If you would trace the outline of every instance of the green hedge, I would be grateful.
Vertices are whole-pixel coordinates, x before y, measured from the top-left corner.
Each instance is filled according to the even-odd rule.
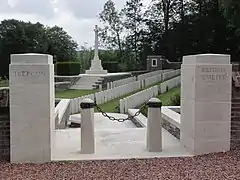
[[[119,65],[119,63],[115,61],[112,61],[108,62],[103,62],[102,65],[105,70],[108,70],[109,73],[118,72],[119,72],[118,63]]]
[[[81,67],[79,62],[57,62],[55,65],[57,75],[76,75],[80,74],[80,69]]]

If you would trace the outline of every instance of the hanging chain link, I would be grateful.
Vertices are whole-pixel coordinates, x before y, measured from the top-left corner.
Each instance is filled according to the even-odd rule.
[[[131,120],[139,115],[142,111],[143,110],[148,106],[146,102],[133,116],[131,115],[130,115],[126,118],[116,118],[112,116],[109,115],[105,112],[96,104],[95,105],[97,109],[100,113],[102,113],[103,116],[108,118],[109,120],[113,121],[124,122],[128,120]]]

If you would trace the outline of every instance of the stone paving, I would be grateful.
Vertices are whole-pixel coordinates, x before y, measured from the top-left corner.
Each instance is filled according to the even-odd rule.
[[[146,146],[146,128],[139,128],[135,127],[131,121],[127,121],[123,123],[111,121],[105,117],[100,113],[95,113],[95,134],[96,150],[95,154],[80,154],[80,128],[60,130],[56,130],[56,137],[54,155],[53,160],[57,161],[68,160],[85,160],[118,159],[138,158],[167,157],[173,157],[192,156],[185,149],[181,147],[178,139],[173,136],[164,129],[162,129],[163,137],[163,151],[156,153],[151,153],[147,151]],[[113,115],[115,117],[125,117],[128,115],[119,114],[115,114],[109,113],[109,115]]]

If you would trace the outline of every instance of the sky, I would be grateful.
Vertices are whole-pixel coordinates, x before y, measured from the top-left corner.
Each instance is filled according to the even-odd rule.
[[[75,41],[81,46],[85,44],[88,47],[93,46],[94,40],[94,25],[101,25],[97,15],[102,11],[104,3],[108,0],[0,0],[0,21],[7,19],[12,19],[12,18],[25,21],[29,21],[34,23],[39,22],[45,25],[52,26],[57,25],[64,28],[64,30],[68,32],[68,34],[72,36]],[[126,0],[114,0],[117,10],[123,8]],[[150,0],[143,0],[144,5],[148,4]]]

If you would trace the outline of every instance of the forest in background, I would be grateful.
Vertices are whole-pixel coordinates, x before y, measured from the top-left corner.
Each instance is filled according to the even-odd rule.
[[[112,69],[112,71],[124,71],[141,70],[146,69],[146,59],[148,55],[162,55],[171,61],[181,61],[184,55],[203,53],[213,53],[230,54],[233,61],[240,61],[240,1],[232,0],[153,0],[148,7],[143,7],[142,0],[128,0],[123,9],[116,9],[114,1],[108,0],[105,4],[99,16],[101,22],[100,37],[101,44],[100,57],[104,65]],[[82,71],[89,68],[91,59],[93,58],[93,49],[78,45],[68,33],[58,26],[50,27],[45,26],[40,23],[25,22],[12,19],[5,20],[0,23],[0,77],[8,76],[8,68],[10,60],[10,54],[31,52],[32,53],[44,53],[53,55],[55,62],[65,62],[67,61],[80,62]]]

